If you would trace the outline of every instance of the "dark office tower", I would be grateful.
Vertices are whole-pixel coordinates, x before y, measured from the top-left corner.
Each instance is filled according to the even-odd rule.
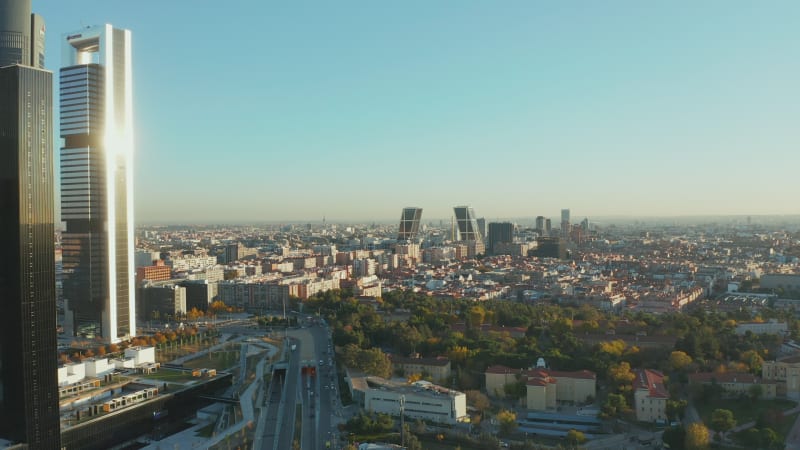
[[[562,259],[567,259],[567,249],[564,241],[557,237],[541,237],[537,239],[537,248],[529,252],[530,256],[544,257]]]
[[[505,222],[501,223],[488,223],[488,230],[487,249],[493,253],[495,252],[494,246],[498,243],[509,243],[513,242],[514,225],[509,222]]]
[[[54,240],[54,200],[52,142],[52,74],[32,64],[30,31],[34,22],[42,26],[41,17],[34,20],[30,13],[30,1],[0,0],[0,212],[0,341],[0,439],[22,444],[32,449],[60,449],[60,426],[57,381],[57,357]]]
[[[537,216],[535,222],[535,228],[540,234],[544,231],[545,227],[545,218],[542,216]]]
[[[61,173],[62,219],[66,224],[66,231],[62,234],[63,288],[66,310],[66,329],[77,335],[99,338],[106,342],[115,343],[136,335],[133,230],[133,154],[131,40],[129,31],[104,25],[83,29],[65,36],[62,60],[66,66],[60,69],[60,127],[64,145],[61,151]]]
[[[398,241],[412,241],[417,238],[422,212],[422,208],[410,207],[405,207],[402,211],[399,228],[398,237]]]
[[[561,209],[561,232],[562,238],[566,239],[569,237],[570,221],[570,209]]]
[[[549,236],[551,234],[552,228],[552,222],[550,218],[547,218],[545,221],[545,225],[544,234],[545,236]]]
[[[16,64],[31,66],[31,29],[32,25],[31,14],[31,2],[23,0],[0,0],[0,67]]]

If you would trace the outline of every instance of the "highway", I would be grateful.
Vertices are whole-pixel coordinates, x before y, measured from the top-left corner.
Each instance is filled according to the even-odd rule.
[[[287,449],[291,449],[294,436],[294,432],[295,416],[299,392],[298,390],[300,375],[300,359],[299,354],[302,348],[302,344],[293,339],[290,345],[296,345],[296,349],[291,351],[289,355],[289,363],[284,384],[284,391],[282,395],[283,402],[282,413],[282,419],[277,426],[278,439],[274,450]]]
[[[289,338],[286,355],[289,359],[280,366],[287,369],[273,372],[273,379],[269,386],[263,386],[263,393],[258,400],[259,414],[253,449],[264,450],[276,450],[291,449],[294,437],[296,412],[298,403],[302,404],[301,448],[305,450],[332,449],[339,448],[337,423],[341,420],[341,408],[333,352],[327,327],[305,320],[307,326],[272,333]],[[225,332],[258,335],[264,335],[264,330],[253,326],[249,320],[235,320],[221,326]],[[313,376],[301,375],[302,365],[313,366],[316,370]]]
[[[314,398],[313,407],[314,415],[313,420],[305,413],[303,425],[303,438],[302,446],[303,450],[310,450],[325,449],[328,441],[332,445],[328,448],[336,448],[338,431],[335,424],[339,408],[338,384],[335,371],[332,349],[327,328],[319,325],[315,325],[308,327],[289,331],[288,334],[302,343],[301,359],[316,367],[316,376],[312,377],[311,387],[315,394],[304,394],[304,401],[309,405],[304,407],[304,411],[309,409],[311,404],[310,399]]]

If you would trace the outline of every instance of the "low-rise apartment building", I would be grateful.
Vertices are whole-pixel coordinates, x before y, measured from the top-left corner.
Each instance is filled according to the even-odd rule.
[[[525,401],[527,409],[538,410],[554,409],[559,402],[578,404],[584,403],[594,398],[596,394],[596,374],[588,370],[574,371],[569,372],[552,370],[544,368],[524,369],[514,369],[499,365],[486,368],[485,374],[487,394],[494,397],[505,397],[505,385],[517,382],[523,382],[526,386],[526,394]]]

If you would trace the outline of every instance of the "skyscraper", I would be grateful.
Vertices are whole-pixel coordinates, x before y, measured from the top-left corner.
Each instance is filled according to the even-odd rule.
[[[545,226],[545,218],[542,216],[537,216],[535,220],[535,228],[540,234],[544,232]]]
[[[514,226],[511,222],[503,222],[501,223],[493,222],[488,224],[488,230],[487,249],[493,253],[495,252],[495,244],[500,243],[509,243],[513,242]]]
[[[422,211],[422,208],[411,207],[407,207],[402,210],[399,228],[398,237],[398,241],[411,241],[415,240],[418,234]]]
[[[469,246],[470,257],[484,253],[485,249],[484,239],[479,229],[475,213],[472,207],[466,206],[456,206],[454,209],[456,225],[455,229],[456,233],[455,240],[460,241],[465,241]]]
[[[38,449],[60,449],[60,426],[57,381],[57,359],[54,236],[54,200],[52,142],[52,73],[44,70],[44,24],[41,17],[31,14],[30,0],[0,0],[0,161],[0,297],[0,438]]]
[[[60,70],[61,130],[64,146],[61,150],[61,180],[62,218],[67,227],[62,236],[62,251],[64,275],[63,287],[66,309],[66,328],[76,335],[100,337],[106,342],[118,342],[136,333],[133,233],[133,160],[131,37],[130,31],[104,25],[85,29],[65,35],[62,60],[66,66]]]
[[[454,211],[457,228],[456,240],[463,241],[482,241],[482,237],[479,230],[475,213],[473,208],[468,206],[454,206]]]
[[[570,209],[561,209],[561,234],[563,239],[568,239],[569,235],[570,223]]]

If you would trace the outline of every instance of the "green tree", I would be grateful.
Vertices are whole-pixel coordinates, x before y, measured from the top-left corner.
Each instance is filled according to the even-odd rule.
[[[671,419],[678,419],[682,417],[689,403],[685,400],[670,400],[672,399],[666,401],[666,412],[667,416]]]
[[[496,417],[498,421],[500,428],[500,432],[504,434],[510,434],[517,428],[516,413],[512,411],[506,410],[502,410],[497,413]]]
[[[732,411],[725,409],[716,409],[712,412],[711,419],[711,428],[717,432],[723,434],[736,426],[736,421]]]
[[[488,397],[488,396],[477,390],[468,390],[465,392],[467,404],[473,407],[477,410],[482,413],[488,409],[492,405]]]
[[[630,411],[630,409],[624,395],[620,394],[609,394],[605,403],[601,409],[601,416],[604,418],[609,418],[620,417]]]
[[[762,367],[764,360],[756,350],[747,350],[740,355],[740,360],[747,366],[751,373],[757,374],[761,374]]]
[[[504,393],[507,398],[511,400],[517,401],[523,398],[527,395],[527,388],[526,383],[520,380],[505,384],[503,387]]]
[[[670,369],[679,371],[683,370],[687,367],[692,363],[692,358],[683,351],[674,351],[670,353],[669,361]]]
[[[405,424],[403,429],[403,433],[405,442],[405,448],[408,450],[423,450],[422,444],[417,436],[413,433],[412,433],[409,425]]]
[[[707,428],[700,423],[691,423],[686,429],[684,447],[687,450],[704,450],[708,448],[709,432]]]
[[[572,429],[567,432],[567,437],[566,435],[567,442],[574,446],[576,446],[584,443],[587,440],[583,432]]]
[[[634,381],[636,376],[631,370],[630,364],[624,360],[618,364],[614,364],[609,367],[608,374],[610,381],[616,385],[618,391],[622,392],[631,389],[632,382]]]
[[[770,428],[763,428],[759,430],[760,443],[761,447],[770,450],[775,450],[784,448],[783,443],[780,437],[776,431]]]
[[[478,328],[483,324],[486,314],[486,310],[481,306],[474,306],[469,309],[468,313],[468,317],[472,326]]]

